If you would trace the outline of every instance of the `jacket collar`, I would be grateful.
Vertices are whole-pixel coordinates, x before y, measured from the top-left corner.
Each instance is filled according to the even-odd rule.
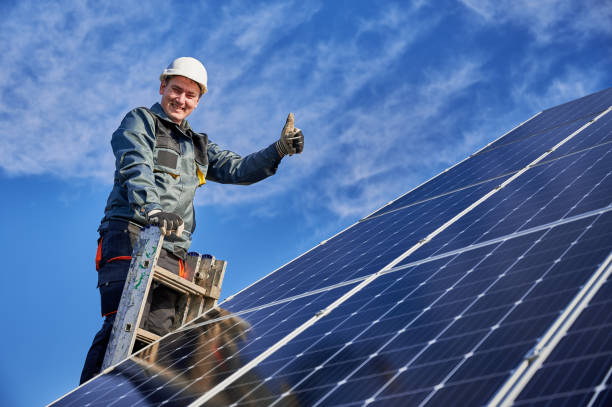
[[[176,125],[176,123],[174,122],[167,116],[159,102],[158,102],[151,106],[150,110],[154,113],[161,119],[168,122]],[[182,131],[192,130],[187,120],[183,120],[179,126]]]

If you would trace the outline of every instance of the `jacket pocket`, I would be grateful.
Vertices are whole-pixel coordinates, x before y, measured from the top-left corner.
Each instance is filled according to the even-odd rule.
[[[154,173],[166,173],[170,175],[175,179],[179,177],[180,173],[179,168],[180,154],[172,149],[160,148],[156,148],[154,152]]]
[[[131,259],[133,246],[138,235],[129,232],[127,225],[125,229],[114,229],[106,231],[102,237],[100,248],[100,267],[98,271],[98,287],[106,284],[112,282],[125,280]]]
[[[156,149],[160,148],[174,151],[176,154],[180,155],[181,152],[179,143],[172,135],[168,130],[168,129],[163,126],[157,126],[155,140],[155,145]]]
[[[195,160],[197,164],[201,167],[206,167],[208,164],[207,148],[208,142],[208,137],[205,133],[198,134],[200,133],[192,133],[192,138],[194,146],[194,150]]]
[[[166,128],[158,125],[156,137],[154,154],[155,172],[167,172],[176,178],[179,174],[178,167],[179,158],[181,154],[180,145],[178,141],[168,132]]]
[[[171,151],[159,149],[156,153],[156,163],[160,166],[175,170],[177,169],[178,159],[179,155]]]

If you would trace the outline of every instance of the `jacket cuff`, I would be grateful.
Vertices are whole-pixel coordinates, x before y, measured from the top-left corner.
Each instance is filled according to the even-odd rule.
[[[156,209],[161,210],[159,211],[163,210],[160,204],[156,203],[149,203],[151,204],[146,204],[142,206],[141,206],[139,211],[141,216],[145,219],[147,219],[147,214]]]
[[[273,154],[278,161],[279,162],[286,154],[282,151],[281,142],[282,141],[278,140],[267,148],[267,150],[274,150],[272,151],[276,154]]]

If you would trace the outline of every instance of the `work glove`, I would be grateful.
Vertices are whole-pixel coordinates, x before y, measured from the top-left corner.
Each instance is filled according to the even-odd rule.
[[[147,215],[147,221],[150,225],[154,225],[159,226],[161,233],[166,236],[170,236],[171,234],[175,234],[177,236],[181,236],[184,230],[184,223],[180,216],[173,213],[162,211],[158,209],[150,211]]]
[[[285,124],[282,130],[280,139],[276,143],[276,148],[280,156],[298,154],[303,151],[304,141],[304,137],[302,131],[298,128],[294,127],[294,117],[293,113],[289,113]]]

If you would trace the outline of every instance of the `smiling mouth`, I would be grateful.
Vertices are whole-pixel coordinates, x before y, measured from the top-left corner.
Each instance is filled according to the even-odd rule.
[[[174,114],[180,115],[184,115],[186,111],[184,107],[180,107],[173,104],[170,104],[171,110]]]

